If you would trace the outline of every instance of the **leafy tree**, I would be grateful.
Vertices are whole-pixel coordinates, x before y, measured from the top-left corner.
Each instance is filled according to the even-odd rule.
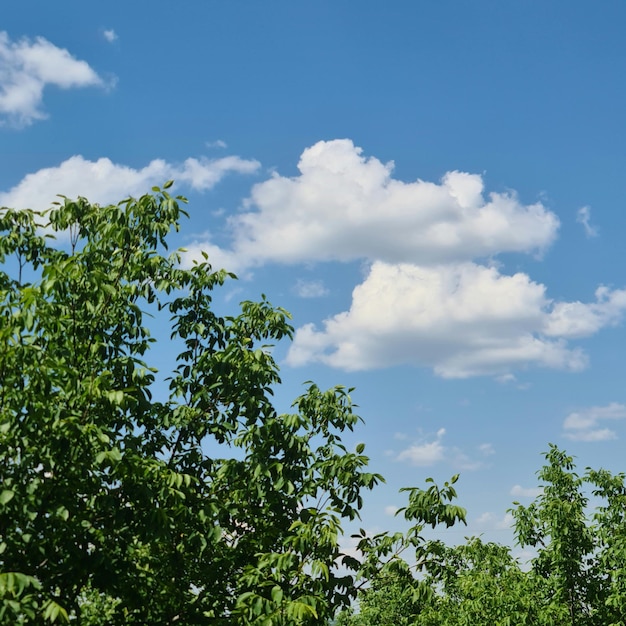
[[[464,509],[452,503],[457,496],[454,485],[459,478],[456,474],[440,488],[431,478],[426,479],[427,488],[407,488],[400,490],[408,493],[408,505],[396,512],[413,525],[404,533],[380,533],[370,537],[363,529],[353,537],[358,539],[358,548],[364,557],[359,569],[361,580],[357,612],[353,607],[339,615],[339,626],[360,626],[396,624],[400,626],[414,624],[433,601],[433,589],[424,575],[439,559],[442,543],[424,539],[423,532],[427,526],[434,528],[442,523],[448,528],[459,522],[465,523],[466,513]]]
[[[458,546],[448,546],[440,541],[423,541],[417,526],[406,534],[391,536],[384,533],[375,538],[363,539],[361,546],[366,555],[362,570],[369,584],[359,592],[359,611],[342,613],[341,626],[373,626],[389,624],[412,624],[418,626],[469,626],[474,624],[553,626],[623,626],[626,621],[626,475],[588,469],[582,477],[576,473],[573,458],[552,444],[545,456],[547,463],[538,471],[542,492],[531,505],[512,508],[518,543],[523,547],[532,547],[537,552],[526,571],[512,555],[509,547],[483,541],[475,537]],[[452,522],[458,512],[442,500],[451,500],[457,494],[446,485],[447,491],[433,487],[426,491],[413,490],[413,501],[427,506],[409,511],[417,517],[430,515],[429,522],[439,520],[432,512],[447,510]],[[398,555],[407,548],[415,549],[413,568]],[[590,509],[588,491],[600,502],[594,510]]]
[[[594,561],[596,542],[594,530],[587,522],[587,511],[588,499],[583,490],[585,480],[575,472],[573,458],[552,444],[545,456],[547,463],[538,473],[543,488],[540,496],[528,507],[519,506],[512,510],[515,520],[515,530],[518,544],[538,548],[538,555],[533,561],[533,569],[548,585],[547,603],[565,607],[568,615],[567,623],[573,626],[595,623],[593,613],[598,604],[598,576]]]
[[[187,270],[181,267],[179,253],[167,254],[167,234],[178,227],[183,199],[168,195],[169,183],[149,195],[104,207],[66,197],[48,212],[0,210],[0,428],[0,624],[55,622],[125,624],[271,624],[322,623],[349,602],[354,592],[350,570],[357,566],[349,559],[341,566],[341,521],[357,518],[364,492],[382,479],[367,471],[362,444],[352,453],[342,444],[341,433],[357,424],[348,390],[338,387],[324,392],[312,383],[294,404],[294,412],[279,416],[272,403],[272,389],[281,382],[270,346],[293,333],[286,312],[265,300],[242,303],[239,315],[221,318],[212,308],[212,293],[231,275],[213,271],[206,259]],[[170,317],[171,340],[180,350],[164,389],[154,398],[157,371],[148,360],[155,341],[144,321],[151,314]]]
[[[567,617],[562,623],[570,625],[617,626],[626,623],[626,490],[624,473],[613,475],[605,469],[595,470],[588,468],[582,477],[576,473],[573,458],[552,444],[545,456],[547,462],[538,473],[543,489],[541,495],[528,507],[519,506],[514,510],[516,535],[521,546],[533,546],[539,552],[532,563],[533,571],[545,582],[545,605],[561,605]],[[598,500],[595,510],[590,511],[588,491]]]

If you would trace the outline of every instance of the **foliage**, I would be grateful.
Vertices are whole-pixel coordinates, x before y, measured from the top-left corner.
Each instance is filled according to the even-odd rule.
[[[294,413],[279,415],[272,404],[272,389],[281,382],[270,346],[293,333],[286,312],[265,300],[242,303],[239,315],[221,318],[212,309],[212,292],[230,277],[225,271],[214,272],[206,261],[182,269],[179,254],[165,255],[167,234],[178,227],[181,199],[168,195],[169,183],[152,194],[105,207],[65,198],[48,212],[0,210],[0,386],[0,623],[39,622],[94,624],[98,618],[109,624],[271,624],[322,623],[349,602],[354,592],[349,561],[340,569],[341,522],[358,518],[363,490],[372,488],[382,477],[368,472],[362,446],[350,453],[341,442],[341,433],[357,424],[348,390],[338,387],[325,392],[312,383],[294,405]],[[144,319],[151,314],[170,317],[171,341],[181,349],[158,400],[154,398],[157,371],[147,360],[154,343]]]
[[[542,492],[529,507],[518,505],[512,510],[519,546],[533,548],[537,553],[526,570],[512,555],[509,547],[482,541],[479,537],[468,538],[464,544],[450,547],[440,541],[416,540],[412,530],[407,534],[394,537],[396,545],[416,548],[412,568],[406,560],[390,569],[389,565],[400,558],[398,553],[375,573],[371,565],[381,554],[381,546],[391,545],[387,538],[362,545],[371,558],[364,560],[370,583],[359,593],[359,612],[343,612],[339,621],[342,626],[373,626],[387,624],[413,624],[417,626],[469,626],[475,624],[553,626],[616,626],[625,624],[626,606],[626,490],[624,474],[613,475],[605,470],[587,470],[582,478],[576,473],[573,459],[553,444],[545,455],[546,463],[538,473]],[[601,502],[592,512],[589,506],[589,492]],[[450,499],[456,495],[453,491],[446,494]],[[436,509],[430,501],[428,511]]]

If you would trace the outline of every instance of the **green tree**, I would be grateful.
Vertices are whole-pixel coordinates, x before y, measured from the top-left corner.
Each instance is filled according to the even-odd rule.
[[[341,442],[341,433],[358,423],[347,389],[338,387],[324,392],[312,383],[294,404],[294,412],[279,416],[272,403],[272,389],[281,382],[270,346],[293,333],[286,312],[265,300],[242,303],[239,315],[220,318],[212,308],[212,292],[231,276],[224,271],[213,271],[207,260],[182,269],[178,252],[166,253],[168,232],[178,228],[183,198],[168,195],[169,183],[149,195],[105,207],[65,198],[48,212],[0,210],[0,434],[0,624],[63,622],[94,624],[99,617],[108,624],[266,624],[323,623],[354,595],[350,558],[342,567],[339,543],[342,521],[355,519],[362,504],[362,490],[371,488],[382,478],[367,471],[362,445],[350,453]],[[160,399],[154,399],[156,372],[148,358],[155,342],[144,319],[153,314],[170,317],[171,340],[180,350]]]
[[[465,523],[466,510],[453,503],[457,495],[454,485],[458,479],[457,475],[440,487],[430,478],[426,478],[427,488],[407,488],[400,490],[408,493],[408,505],[396,512],[412,524],[406,532],[387,533],[383,532],[369,537],[363,528],[353,537],[358,539],[358,549],[364,556],[358,571],[360,580],[357,611],[354,606],[340,614],[338,622],[340,626],[369,626],[395,624],[400,626],[418,623],[420,616],[432,606],[434,591],[427,574],[440,559],[442,545],[439,541],[425,540],[423,533],[427,526],[434,528],[442,524],[448,528],[457,523]]]
[[[535,547],[538,553],[532,564],[533,570],[545,583],[544,604],[562,607],[566,616],[562,623],[574,626],[620,626],[626,623],[626,491],[624,473],[614,475],[604,469],[596,470],[588,468],[583,476],[577,475],[573,458],[551,444],[549,451],[545,454],[546,464],[538,473],[542,489],[541,495],[528,507],[519,506],[513,510],[517,538],[520,545]],[[593,511],[589,506],[589,492],[598,500]]]
[[[367,583],[358,596],[358,611],[342,613],[341,626],[381,626],[389,624],[425,626],[472,626],[476,624],[493,624],[497,626],[623,626],[626,621],[626,475],[588,469],[582,477],[577,474],[573,458],[551,444],[544,464],[538,473],[542,493],[528,506],[517,505],[512,510],[517,541],[523,547],[532,547],[537,553],[526,570],[512,557],[510,547],[471,538],[461,545],[449,546],[441,541],[424,541],[421,536],[422,524],[462,518],[449,502],[457,495],[447,484],[443,490],[433,486],[427,490],[412,490],[412,503],[418,507],[407,507],[405,514],[422,521],[407,533],[390,536],[384,533],[374,538],[363,538],[361,546],[365,554],[362,571]],[[412,566],[399,555],[409,547],[415,556]],[[590,508],[590,494],[598,500],[595,509]],[[437,518],[437,511],[448,514]]]

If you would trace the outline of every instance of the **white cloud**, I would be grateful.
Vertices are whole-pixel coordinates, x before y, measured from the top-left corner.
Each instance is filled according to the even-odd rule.
[[[515,497],[523,497],[534,498],[540,495],[543,491],[541,487],[527,488],[523,487],[520,485],[515,485],[510,489],[510,494]]]
[[[557,217],[540,204],[522,205],[514,194],[491,193],[484,197],[482,176],[455,171],[448,172],[438,184],[419,180],[409,183],[392,178],[393,163],[384,164],[374,157],[367,158],[349,139],[319,142],[303,152],[298,167],[301,175],[291,178],[276,174],[270,179],[254,186],[246,205],[249,211],[230,217],[228,224],[233,239],[230,249],[221,251],[221,256],[238,262],[235,270],[268,262],[293,263],[316,261],[364,259],[419,263],[428,265],[484,257],[504,251],[530,252],[544,250],[555,239],[559,224]]]
[[[445,434],[445,429],[442,428],[437,432],[435,440],[428,442],[419,442],[401,451],[397,457],[397,461],[407,461],[416,466],[428,466],[433,465],[445,459],[445,449],[441,442],[442,439]]]
[[[113,29],[104,29],[103,34],[104,38],[110,43],[111,43],[118,39],[118,35],[116,33]]]
[[[396,513],[399,509],[400,508],[394,505],[387,505],[389,506],[385,506],[384,511],[385,514],[389,516],[395,516]]]
[[[606,441],[610,440],[617,439],[616,433],[612,430],[608,428],[604,428],[600,429],[596,429],[584,431],[572,432],[566,434],[567,437],[573,440],[588,442]]]
[[[512,528],[514,522],[514,518],[512,514],[508,512],[500,518],[491,512],[486,512],[477,517],[474,524],[481,530],[504,530]]]
[[[441,462],[445,462],[459,469],[464,470],[473,471],[483,467],[483,463],[472,459],[466,455],[463,451],[456,447],[443,445],[443,439],[446,433],[446,429],[442,428],[437,431],[434,438],[430,438],[422,437],[411,445],[397,453],[390,452],[390,456],[394,456],[397,461],[410,463],[411,465],[424,467],[434,465]]]
[[[302,298],[316,298],[328,295],[329,291],[321,280],[308,280],[298,279],[294,288],[297,295]]]
[[[547,335],[571,338],[583,337],[592,335],[605,326],[613,326],[621,322],[626,305],[626,290],[611,290],[605,286],[599,286],[595,293],[596,302],[588,304],[577,302],[568,302],[555,304],[550,314],[545,330]]]
[[[576,221],[582,225],[585,231],[586,236],[590,238],[598,236],[597,228],[593,227],[590,223],[591,215],[591,211],[589,206],[585,206],[580,208],[577,212],[577,216]]]
[[[495,450],[493,445],[490,443],[482,443],[484,444],[480,444],[478,448],[480,452],[483,456],[490,456],[495,454]]]
[[[214,141],[209,141],[205,142],[205,145],[209,148],[227,148],[227,143],[220,139],[218,139]]]
[[[319,142],[303,151],[295,178],[277,174],[254,186],[240,213],[227,218],[226,227],[231,243],[223,248],[205,237],[192,242],[183,261],[188,264],[206,250],[213,266],[241,272],[266,263],[296,264],[305,262],[366,260],[370,274],[354,289],[351,308],[324,321],[321,329],[309,324],[298,329],[286,361],[292,365],[319,362],[351,371],[405,364],[432,367],[438,375],[450,378],[492,374],[503,382],[515,381],[514,371],[534,366],[579,371],[588,364],[585,353],[570,342],[620,322],[626,309],[626,290],[597,289],[595,302],[554,302],[546,296],[546,288],[523,273],[504,275],[493,256],[503,252],[540,253],[554,241],[559,225],[557,217],[540,203],[523,205],[514,193],[485,193],[482,176],[455,171],[446,173],[438,184],[424,181],[403,182],[392,177],[393,165],[365,155],[349,139]]]
[[[596,303],[554,303],[545,296],[545,286],[534,282],[525,274],[503,275],[495,269],[471,263],[430,267],[374,262],[364,282],[353,290],[351,308],[324,321],[322,331],[310,323],[298,329],[287,357],[288,363],[295,366],[311,362],[320,362],[347,370],[364,370],[403,364],[432,367],[438,375],[450,378],[461,378],[476,375],[506,375],[510,370],[534,365],[578,372],[587,365],[586,355],[578,348],[571,348],[566,341],[571,338],[591,335],[602,327],[620,321],[626,308],[626,291],[598,290]]]
[[[105,86],[103,79],[84,61],[76,59],[66,50],[58,47],[41,37],[31,40],[25,38],[13,42],[5,31],[0,31],[0,124],[3,120],[18,126],[30,125],[35,120],[43,119],[47,116],[41,108],[44,88],[49,84],[65,89],[92,86]]]
[[[116,202],[130,195],[140,195],[147,192],[153,185],[160,185],[170,179],[200,191],[210,189],[229,173],[252,173],[259,168],[258,162],[231,156],[215,160],[189,158],[181,164],[173,164],[161,159],[154,160],[144,167],[137,169],[113,162],[106,157],[91,162],[79,155],[70,158],[55,167],[45,168],[25,176],[16,186],[5,192],[0,192],[0,205],[19,209],[30,208],[39,210],[48,208],[56,198],[56,193],[71,197],[84,196],[94,203],[106,204]]]
[[[608,428],[600,428],[598,423],[604,420],[610,420],[614,421],[626,418],[626,405],[618,403],[610,403],[609,405],[597,407],[591,407],[570,413],[565,419],[563,425],[566,437],[573,440],[590,442],[616,439],[617,435],[614,431]]]

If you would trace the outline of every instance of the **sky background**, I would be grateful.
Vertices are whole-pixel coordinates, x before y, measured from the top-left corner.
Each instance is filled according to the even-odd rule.
[[[371,530],[396,527],[393,509],[404,504],[399,487],[421,485],[428,475],[442,481],[460,471],[459,502],[468,509],[469,528],[443,533],[451,539],[481,532],[490,539],[511,541],[506,511],[514,500],[529,503],[549,441],[575,454],[581,472],[588,465],[622,472],[626,432],[625,353],[626,276],[624,271],[626,104],[626,5],[622,2],[409,1],[219,2],[48,3],[23,0],[5,8],[0,26],[0,205],[46,209],[59,193],[108,204],[174,178],[176,191],[188,197],[190,215],[174,243],[187,248],[187,264],[206,249],[213,263],[236,272],[240,278],[216,294],[216,308],[230,312],[242,299],[258,299],[261,293],[293,314],[295,342],[277,348],[284,384],[277,394],[278,408],[286,410],[308,380],[357,388],[352,395],[366,423],[346,439],[350,446],[365,441],[373,469],[387,477],[387,484],[368,496],[362,525]],[[164,369],[173,356],[166,343],[154,357]]]

